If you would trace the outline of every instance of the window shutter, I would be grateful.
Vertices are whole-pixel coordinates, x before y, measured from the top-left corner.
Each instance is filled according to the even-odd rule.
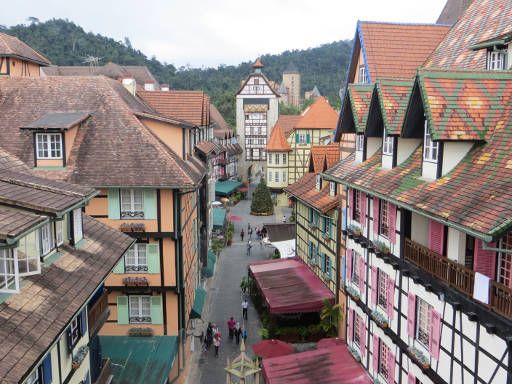
[[[111,219],[120,219],[120,206],[119,193],[119,189],[108,189],[108,218]]]
[[[73,347],[72,343],[71,326],[68,326],[66,333],[67,335],[67,344],[68,350],[71,354]]]
[[[327,255],[325,255],[326,261],[326,273],[329,279],[331,279],[332,275],[331,260],[329,256]]]
[[[117,323],[120,324],[129,324],[129,317],[128,300],[128,296],[118,296],[117,299]]]
[[[374,197],[373,200],[373,228],[374,238],[377,238],[378,234],[379,222],[379,199],[376,197]]]
[[[298,144],[299,142],[299,135],[297,132],[295,135],[295,143]]]
[[[409,372],[408,375],[408,384],[416,384],[416,378],[412,372]]]
[[[346,279],[347,275],[346,266],[347,258],[345,257],[343,257],[341,263],[341,275],[342,283],[344,284],[346,283]]]
[[[378,279],[378,271],[377,267],[373,266],[372,265],[371,272],[372,272],[371,279],[371,301],[372,305],[376,305],[377,301],[377,293],[378,287],[377,289]]]
[[[124,255],[118,262],[113,269],[113,273],[120,274],[125,273],[125,270]]]
[[[86,334],[87,330],[87,311],[85,307],[80,314],[80,321],[79,319],[80,325],[80,331],[82,336],[84,336]]]
[[[353,338],[353,310],[349,309],[348,312],[348,329],[347,338],[350,342]]]
[[[346,268],[347,272],[346,275],[347,281],[350,281],[352,278],[352,265],[353,251],[352,249],[348,249],[346,255],[347,260],[346,261]]]
[[[353,219],[354,215],[354,190],[352,189],[348,189],[349,205],[349,216],[351,220]]]
[[[388,384],[394,384],[395,382],[395,354],[390,351],[390,353],[388,355],[387,367],[388,369]]]
[[[415,329],[415,325],[416,303],[416,297],[413,293],[409,292],[408,295],[408,316],[407,320],[408,330],[408,336],[414,338]]]
[[[440,255],[443,255],[444,229],[444,224],[440,223],[433,220],[429,220],[429,247],[432,251],[436,252]]]
[[[492,251],[483,250],[483,242],[479,239],[475,239],[474,264],[474,271],[481,273],[487,276],[492,279],[495,279],[496,263],[496,252]],[[496,243],[490,243],[488,247],[496,247]]]
[[[152,324],[163,324],[163,320],[162,301],[162,297],[160,296],[151,296],[151,316]]]
[[[160,273],[160,263],[159,244],[148,244],[146,247],[146,252],[148,268],[148,272],[151,273]]]
[[[147,189],[145,190],[144,191],[144,219],[157,219],[157,203],[156,190],[152,189]]]
[[[396,205],[392,204],[393,203],[388,203],[388,230],[389,234],[388,234],[390,242],[394,244],[396,243],[396,213],[397,209]]]
[[[309,144],[310,144],[311,140],[311,137],[309,133],[307,134],[306,135],[306,143]]]
[[[387,313],[389,320],[393,319],[394,315],[394,298],[395,284],[394,280],[388,277],[386,282],[387,286]]]
[[[51,384],[52,380],[52,372],[51,355],[51,351],[45,358],[43,361],[42,366],[42,368],[43,384]]]
[[[378,372],[378,368],[379,348],[379,338],[374,332],[373,337],[373,346],[372,350],[373,350],[372,360],[373,370],[376,375]]]
[[[346,231],[347,227],[347,208],[345,207],[343,208],[342,209],[342,230],[345,231]]]
[[[441,321],[441,314],[433,309],[431,312],[431,326],[429,338],[429,351],[432,357],[439,360],[440,341]]]
[[[359,288],[361,296],[363,296],[364,292],[365,284],[366,277],[365,279],[365,265],[363,256],[358,258],[359,262]]]
[[[311,260],[313,253],[313,245],[311,241],[309,241],[308,244],[308,256]]]
[[[364,356],[366,352],[366,327],[365,323],[361,317],[359,323],[360,344],[360,348],[361,356]]]
[[[366,203],[367,197],[366,193],[362,192],[361,191],[359,195],[360,199],[359,206],[360,206],[359,217],[359,221],[362,227],[365,227],[366,221]]]

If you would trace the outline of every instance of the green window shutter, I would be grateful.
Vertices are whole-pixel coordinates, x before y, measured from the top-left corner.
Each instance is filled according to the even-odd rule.
[[[160,264],[159,245],[157,244],[148,244],[146,248],[147,259],[148,267],[148,272],[151,273],[160,273]]]
[[[295,135],[295,143],[298,144],[299,142],[299,135],[297,132]]]
[[[154,324],[163,324],[163,318],[162,301],[162,297],[160,296],[151,296],[151,323]]]
[[[311,140],[310,134],[308,134],[310,133],[306,134],[306,143],[309,144],[310,144]]]
[[[331,277],[331,261],[329,257],[327,255],[326,257],[326,274],[327,274],[330,279]]]
[[[111,219],[120,219],[120,206],[119,193],[119,189],[108,189],[108,218]]]
[[[128,302],[128,297],[126,296],[118,296],[117,299],[117,319],[118,324],[129,324],[129,318],[128,313],[129,315]]]
[[[113,273],[120,274],[126,273],[125,272],[125,268],[124,259],[124,255],[118,262],[113,269]]]
[[[144,190],[144,218],[147,219],[157,219],[157,205],[156,190],[150,189],[146,189],[148,190]]]

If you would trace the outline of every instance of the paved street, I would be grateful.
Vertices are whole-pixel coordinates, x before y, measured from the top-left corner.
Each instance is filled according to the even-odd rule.
[[[234,221],[235,227],[234,243],[222,251],[218,260],[214,277],[208,282],[207,289],[208,294],[203,316],[206,325],[209,320],[218,325],[223,335],[219,356],[215,358],[213,346],[206,354],[196,351],[192,362],[191,370],[187,382],[189,384],[215,384],[224,383],[226,379],[224,368],[228,357],[232,359],[239,354],[239,348],[233,339],[232,343],[228,336],[227,321],[231,315],[238,321],[242,321],[240,280],[247,274],[247,266],[249,262],[267,258],[274,251],[270,248],[261,248],[259,242],[254,240],[256,234],[253,234],[253,247],[249,258],[246,254],[246,240],[242,243],[239,236],[242,226],[247,235],[247,224],[250,223],[253,228],[260,227],[263,223],[281,221],[284,213],[288,218],[292,210],[286,208],[277,208],[274,216],[258,217],[250,215],[250,200],[243,200],[229,211],[229,215],[241,216],[242,221]],[[259,332],[260,324],[254,309],[251,304],[248,311],[248,319],[246,327],[248,333],[247,346],[247,352],[252,355],[251,345],[260,340]]]

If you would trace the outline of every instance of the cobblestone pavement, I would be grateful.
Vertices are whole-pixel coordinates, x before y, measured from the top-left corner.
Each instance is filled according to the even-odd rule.
[[[247,267],[248,263],[258,260],[269,258],[273,251],[271,247],[261,247],[253,233],[253,246],[249,257],[246,253],[246,239],[242,243],[239,235],[242,227],[247,234],[247,224],[250,223],[252,228],[261,227],[263,223],[274,222],[280,222],[284,214],[288,218],[292,209],[277,207],[274,216],[258,217],[250,215],[250,200],[244,200],[230,209],[229,215],[240,216],[242,220],[234,221],[235,227],[235,232],[233,244],[222,251],[218,259],[214,276],[207,284],[207,298],[203,314],[205,324],[211,321],[219,327],[222,333],[222,343],[220,348],[219,357],[215,358],[213,347],[204,354],[196,342],[196,350],[187,364],[191,364],[186,384],[221,384],[226,382],[226,375],[224,369],[228,358],[232,359],[239,354],[239,349],[234,340],[230,341],[228,336],[227,321],[231,315],[238,321],[242,321],[240,280],[247,274]],[[260,322],[251,303],[248,310],[248,320],[246,324],[248,335],[246,346],[247,353],[252,356],[251,345],[259,341]]]

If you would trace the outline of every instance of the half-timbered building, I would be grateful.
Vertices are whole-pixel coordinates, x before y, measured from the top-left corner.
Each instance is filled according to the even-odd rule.
[[[17,38],[13,36],[4,33],[0,33],[0,76],[5,76],[14,78],[21,77],[39,77],[41,73],[41,68],[45,67],[50,65],[50,61],[41,54]]]

